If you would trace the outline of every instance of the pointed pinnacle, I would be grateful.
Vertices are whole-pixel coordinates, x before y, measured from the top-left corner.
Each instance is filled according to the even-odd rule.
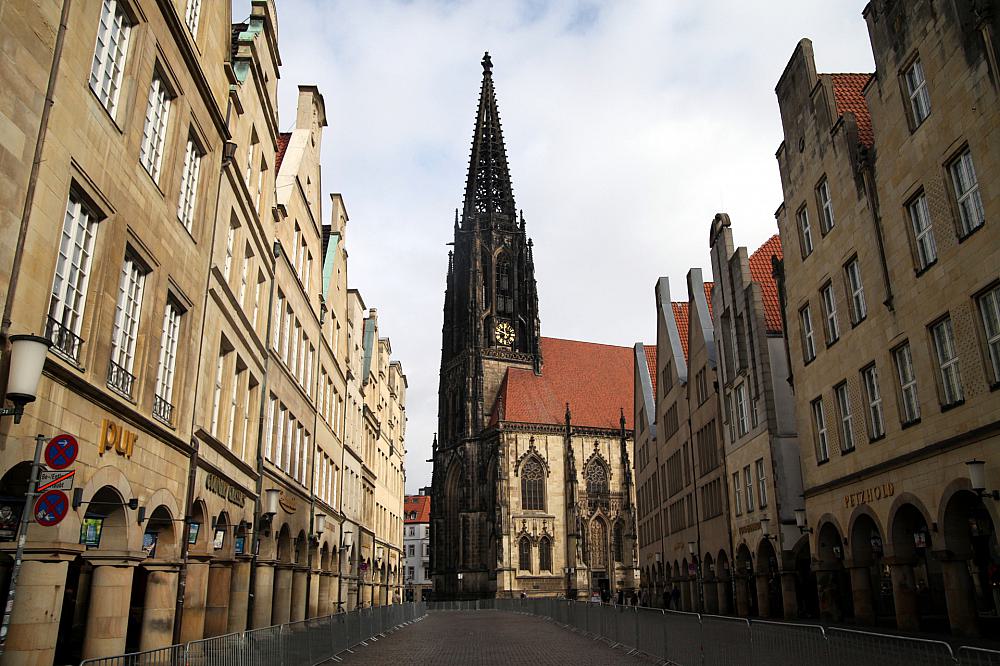
[[[482,64],[485,74],[490,74],[493,65],[488,51],[485,52],[482,60]]]

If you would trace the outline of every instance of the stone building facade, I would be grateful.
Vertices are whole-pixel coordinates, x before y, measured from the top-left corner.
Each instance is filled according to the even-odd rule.
[[[408,601],[419,601],[428,599],[433,589],[433,582],[430,573],[430,509],[432,500],[427,488],[422,488],[419,495],[407,495],[404,500],[404,599]]]
[[[514,202],[492,76],[492,64],[488,54],[483,59],[484,70],[462,214],[455,213],[455,251],[450,254],[445,298],[439,405],[439,437],[434,447],[431,569],[437,598],[509,596],[521,593],[537,596],[595,591],[607,595],[636,585],[634,545],[634,486],[632,480],[632,349],[541,337],[532,245]]]
[[[891,620],[902,630],[944,630],[967,635],[978,633],[984,617],[996,614],[987,571],[998,562],[996,502],[984,501],[970,483],[969,460],[985,461],[986,490],[1000,486],[995,454],[1000,435],[1000,272],[1000,194],[994,174],[1000,166],[997,37],[999,14],[993,3],[892,2],[873,1],[864,9],[877,69],[874,74],[817,74],[809,40],[798,44],[776,88],[785,138],[776,154],[785,198],[776,215],[785,250],[783,289],[790,371],[796,397],[807,522],[814,569],[819,577],[821,615],[868,624]]]
[[[710,244],[715,287],[712,294],[719,363],[720,395],[726,410],[725,455],[729,478],[736,612],[742,616],[798,618],[816,616],[816,584],[810,569],[809,542],[796,526],[794,511],[803,507],[794,397],[789,386],[782,317],[773,265],[782,256],[781,241],[776,234],[750,255],[745,247],[735,247],[729,216],[721,212],[711,223]]]
[[[686,300],[673,301],[668,278],[659,278],[656,287],[657,342],[654,353],[645,353],[647,364],[636,364],[638,375],[649,374],[656,436],[654,446],[637,452],[638,503],[643,508],[639,531],[641,579],[650,604],[678,610],[723,613],[731,607],[730,566],[730,541],[722,431],[722,414],[717,393],[715,344],[710,302],[712,283],[703,282],[701,269],[692,269],[687,276]]]
[[[37,396],[20,423],[0,425],[0,491],[5,522],[0,528],[0,592],[7,594],[17,520],[23,509],[36,434],[73,434],[81,445],[68,515],[55,528],[30,523],[3,663],[64,663],[165,645],[334,612],[356,587],[363,561],[356,534],[365,529],[396,555],[386,556],[382,584],[391,586],[402,548],[402,490],[405,420],[405,377],[385,342],[352,348],[351,316],[359,316],[347,288],[346,210],[339,194],[332,197],[329,222],[323,218],[319,156],[326,109],[315,87],[301,87],[293,132],[278,133],[277,86],[280,62],[274,1],[253,0],[250,19],[234,26],[227,2],[120,0],[69,3],[50,1],[5,8],[4,36],[24,55],[0,74],[6,91],[2,169],[11,171],[0,223],[4,238],[19,239],[0,248],[5,305],[2,338],[6,368],[9,334],[39,332],[53,341]],[[382,438],[392,452],[382,466],[374,449],[355,459],[343,443],[358,441],[361,422],[348,418],[347,398],[381,394],[390,415]],[[348,461],[382,491],[383,520],[349,509],[345,480]],[[365,383],[359,369],[366,354],[381,358],[388,379]],[[277,512],[264,512],[268,491],[278,491]],[[389,589],[371,602],[388,604],[400,597]]]

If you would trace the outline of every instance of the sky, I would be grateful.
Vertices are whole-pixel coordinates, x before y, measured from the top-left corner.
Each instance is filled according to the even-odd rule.
[[[343,195],[350,219],[346,234],[349,286],[359,289],[367,306],[377,308],[380,330],[407,374],[406,492],[431,484],[431,442],[436,428],[443,299],[454,212],[462,203],[485,50],[490,51],[516,205],[523,211],[533,244],[542,335],[628,346],[655,341],[655,281],[662,275],[681,286],[690,267],[701,267],[709,280],[708,229],[715,212],[730,213],[736,243],[753,250],[778,230],[773,215],[782,198],[775,154],[782,137],[774,87],[799,39],[812,39],[819,72],[871,72],[874,67],[861,0],[624,0],[604,3],[580,1],[277,0],[281,78],[279,85],[279,126],[285,132],[294,125],[297,84],[316,84],[324,96],[329,125],[323,135],[323,188]],[[233,21],[249,16],[249,0],[234,0]]]

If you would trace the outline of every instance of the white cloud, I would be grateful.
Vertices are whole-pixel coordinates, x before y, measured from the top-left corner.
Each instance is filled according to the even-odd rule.
[[[348,228],[349,280],[379,312],[380,325],[408,376],[407,491],[430,483],[430,442],[437,425],[437,392],[444,281],[454,208],[461,207],[484,50],[490,50],[516,199],[534,241],[543,335],[624,344],[654,339],[653,284],[659,275],[682,281],[689,267],[702,266],[708,276],[708,224],[718,210],[731,213],[737,242],[753,249],[776,230],[773,213],[782,199],[774,155],[782,134],[773,88],[800,37],[813,39],[820,71],[872,71],[873,64],[862,11],[865,2],[654,0],[600,4],[584,2],[436,2],[279,0],[279,46],[282,58],[281,129],[288,129],[294,117],[295,85],[317,84],[324,95],[330,125],[324,137],[324,189],[344,194],[351,220]],[[247,15],[236,4],[234,19]]]

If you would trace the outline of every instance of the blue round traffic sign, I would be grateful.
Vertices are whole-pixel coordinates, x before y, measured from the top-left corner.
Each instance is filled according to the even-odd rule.
[[[64,519],[69,509],[69,500],[66,494],[60,490],[49,490],[42,495],[36,502],[34,508],[34,517],[36,522],[42,526],[54,526]]]
[[[45,461],[49,468],[53,470],[61,470],[70,466],[75,460],[79,452],[79,446],[77,440],[72,435],[66,434],[60,434],[50,440],[45,449],[44,455]]]

